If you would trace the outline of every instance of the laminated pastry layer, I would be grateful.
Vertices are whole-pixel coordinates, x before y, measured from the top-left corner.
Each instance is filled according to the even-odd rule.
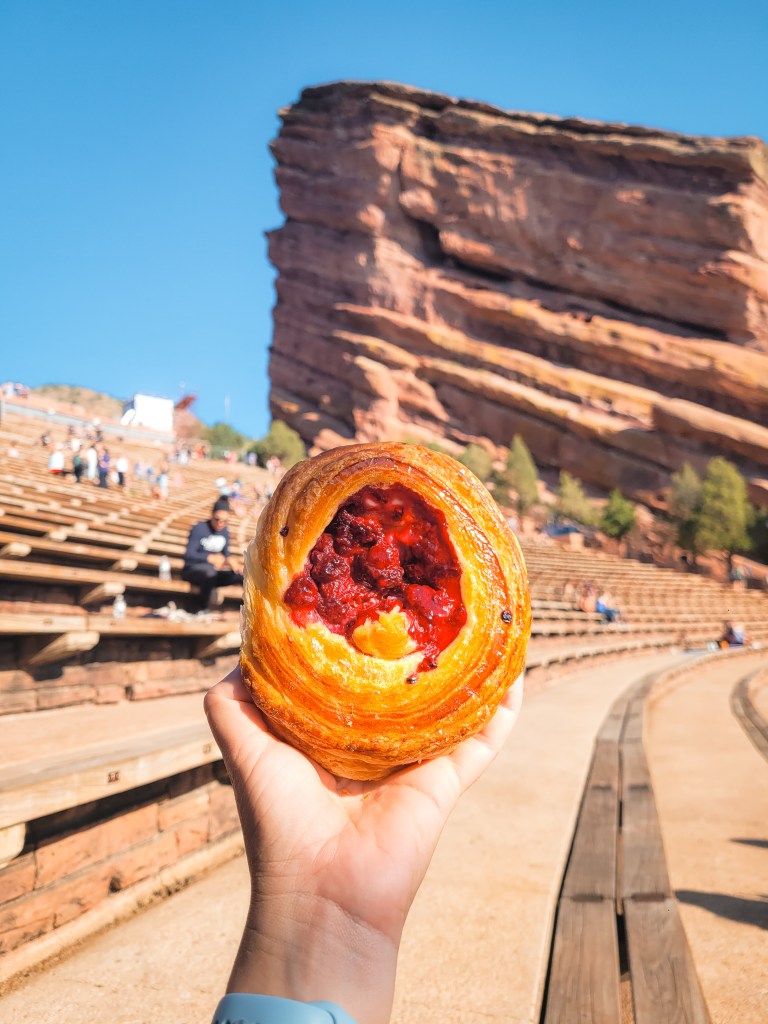
[[[282,481],[260,519],[256,535],[247,552],[241,665],[254,699],[277,732],[338,775],[354,778],[378,778],[396,767],[448,750],[483,726],[523,667],[530,624],[530,606],[525,569],[517,542],[484,487],[453,459],[413,445],[380,444],[342,447],[297,465]]]

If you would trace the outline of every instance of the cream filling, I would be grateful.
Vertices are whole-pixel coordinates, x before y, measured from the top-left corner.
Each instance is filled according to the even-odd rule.
[[[397,608],[389,612],[380,612],[376,619],[367,620],[354,630],[351,639],[355,646],[365,654],[388,660],[397,660],[417,650],[417,645],[408,633],[408,621],[404,613]]]

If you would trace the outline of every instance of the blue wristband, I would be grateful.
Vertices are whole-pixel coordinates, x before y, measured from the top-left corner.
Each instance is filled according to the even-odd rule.
[[[355,1024],[352,1018],[339,1007],[332,1003],[322,1001],[305,1003],[277,997],[240,993],[231,993],[222,998],[215,1011],[212,1024]]]

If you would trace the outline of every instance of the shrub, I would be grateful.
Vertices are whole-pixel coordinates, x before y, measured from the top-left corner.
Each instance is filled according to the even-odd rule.
[[[600,518],[600,514],[596,505],[585,495],[581,481],[574,477],[566,471],[561,471],[560,475],[556,507],[557,513],[563,518],[570,519],[588,526],[596,526]]]
[[[225,422],[218,422],[205,429],[204,435],[211,448],[216,450],[240,452],[248,442],[248,438]]]
[[[754,557],[762,562],[768,562],[768,510],[760,509],[756,511],[750,531],[750,550]]]
[[[306,448],[298,432],[282,421],[277,420],[272,422],[268,434],[256,441],[249,447],[249,451],[255,453],[260,464],[264,466],[269,458],[275,456],[279,458],[284,468],[288,469],[306,457]]]
[[[636,506],[622,495],[621,490],[615,489],[611,493],[603,511],[600,523],[600,527],[606,535],[614,539],[621,540],[631,531],[635,524],[636,518]]]

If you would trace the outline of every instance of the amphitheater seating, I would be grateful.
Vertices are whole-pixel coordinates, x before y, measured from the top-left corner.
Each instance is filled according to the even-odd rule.
[[[132,593],[152,593],[168,600],[189,595],[195,590],[187,581],[175,580],[163,580],[155,576],[107,570],[87,569],[69,565],[54,565],[42,562],[22,561],[21,556],[15,560],[0,557],[0,580],[39,583],[48,583],[80,591],[79,601],[73,602],[86,606],[97,606],[105,604],[119,594]],[[226,597],[239,600],[241,591],[236,586],[220,589]]]
[[[8,460],[0,453],[0,738],[1,762],[0,866],[0,955],[49,933],[106,899],[184,858],[237,835],[238,823],[231,791],[202,711],[201,693],[231,668],[239,643],[240,588],[223,588],[224,604],[214,612],[196,612],[194,588],[179,578],[187,535],[191,525],[208,514],[217,495],[216,478],[239,476],[247,494],[266,474],[252,467],[202,462],[172,467],[170,495],[165,501],[153,496],[146,481],[104,489],[47,473],[47,453],[22,439],[40,436],[40,426],[19,437],[20,459]],[[252,534],[260,506],[247,501],[243,517],[232,516],[230,531],[233,550],[242,549]],[[158,451],[135,444],[128,454],[150,462]],[[114,618],[110,605],[119,594],[126,598],[126,616]],[[159,566],[167,557],[172,579],[160,579]]]
[[[266,474],[250,467],[194,461],[172,468],[170,497],[163,501],[152,495],[147,481],[135,481],[125,488],[101,488],[47,473],[47,452],[27,442],[40,435],[40,424],[3,423],[20,444],[20,458],[0,462],[0,681],[0,714],[91,700],[135,699],[145,688],[145,666],[179,662],[180,681],[191,676],[185,666],[190,659],[211,670],[215,659],[239,647],[239,588],[224,588],[219,594],[224,600],[215,613],[196,613],[195,588],[179,578],[187,533],[194,523],[208,514],[217,495],[216,478],[239,476],[246,491]],[[252,533],[260,507],[251,501],[242,517],[233,516],[230,529],[233,550],[243,549]],[[146,447],[126,430],[126,450],[146,463],[158,457],[155,446]],[[122,666],[123,684],[119,687],[103,682],[114,664]],[[122,594],[128,607],[124,618],[114,619],[109,607]],[[159,578],[160,563],[168,559],[172,579]],[[209,673],[202,673],[198,686],[210,685]]]
[[[595,625],[594,619],[568,617],[555,627],[540,623],[539,631],[563,636],[569,633],[596,634],[603,638],[619,633],[660,640],[666,638],[669,643],[692,647],[703,646],[720,636],[724,619],[741,621],[753,641],[768,642],[768,600],[765,594],[755,591],[740,592],[709,578],[630,561],[613,556],[581,551],[565,551],[540,544],[526,544],[524,549],[529,565],[534,608],[543,601],[550,621],[549,610],[563,607],[562,596],[565,582],[582,583],[588,580],[608,588],[624,617],[622,623]]]
[[[200,694],[232,666],[239,642],[239,588],[225,588],[223,606],[214,613],[195,613],[193,588],[179,577],[189,527],[210,511],[217,477],[235,475],[226,463],[194,463],[172,469],[177,478],[166,501],[155,499],[143,481],[123,489],[104,489],[47,474],[47,454],[29,445],[42,429],[24,422],[16,435],[25,455],[13,465],[0,462],[0,778],[4,795],[0,817],[0,876],[0,953],[56,928],[62,919],[45,901],[39,880],[52,899],[70,886],[75,894],[66,914],[75,915],[139,876],[123,865],[141,861],[145,870],[237,829],[237,818],[216,749],[202,715]],[[587,552],[565,552],[532,543],[525,548],[532,583],[533,631],[526,668],[534,678],[589,663],[679,645],[684,630],[688,644],[701,646],[718,635],[724,617],[743,619],[753,637],[768,640],[768,598],[758,593],[737,594],[702,578]],[[102,842],[108,833],[120,873],[93,881],[96,889],[81,892],[82,861],[56,875],[40,873],[40,863],[53,864],[51,851]],[[561,600],[566,579],[592,579],[609,586],[625,613],[626,622],[609,625]],[[260,506],[246,502],[246,514],[230,523],[233,549],[243,549],[253,532]],[[115,820],[138,821],[142,808],[155,806],[153,831],[119,835]],[[261,470],[237,466],[246,491],[265,476]],[[151,458],[158,453],[134,438],[126,447],[133,457]],[[110,607],[119,594],[126,598],[126,617],[115,618]],[[172,579],[160,579],[158,569],[167,557]]]

